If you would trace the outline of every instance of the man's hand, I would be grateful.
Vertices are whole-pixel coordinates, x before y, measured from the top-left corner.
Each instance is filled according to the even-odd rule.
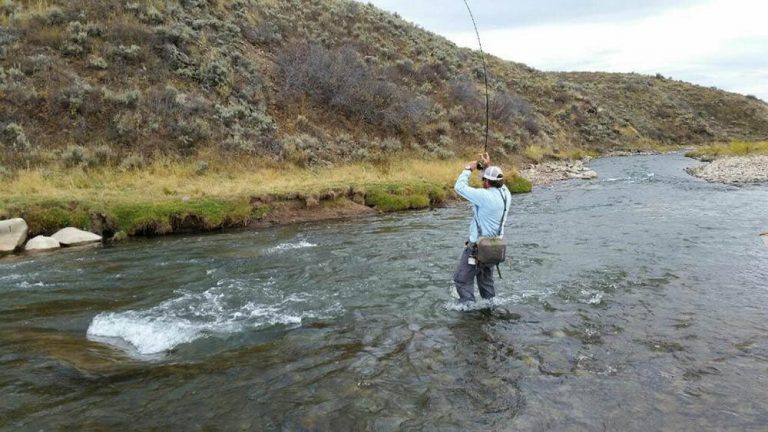
[[[489,167],[491,164],[491,160],[489,155],[486,151],[486,153],[480,154],[481,161],[484,167]]]
[[[478,169],[484,169],[490,166],[491,162],[490,158],[487,152],[478,156],[482,159],[469,162],[469,164],[464,168],[469,170],[474,171]]]

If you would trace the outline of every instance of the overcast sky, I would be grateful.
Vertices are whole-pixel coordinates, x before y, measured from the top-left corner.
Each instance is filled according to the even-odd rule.
[[[524,0],[468,0],[477,21],[485,50],[501,58],[527,64],[541,70],[631,72],[650,74],[660,73],[669,77],[740,93],[755,95],[768,102],[768,0]],[[377,7],[400,14],[404,18],[442,35],[462,46],[477,49],[477,40],[463,0],[422,1],[414,0],[370,0]]]

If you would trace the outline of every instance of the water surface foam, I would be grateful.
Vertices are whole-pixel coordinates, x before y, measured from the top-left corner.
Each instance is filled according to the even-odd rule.
[[[341,307],[337,304],[327,304],[319,310],[318,305],[324,304],[311,296],[283,295],[271,287],[271,282],[257,286],[248,285],[243,280],[227,279],[218,282],[217,286],[199,293],[187,292],[176,298],[171,299],[145,310],[131,310],[120,312],[103,312],[94,317],[87,331],[88,339],[105,342],[116,339],[129,343],[141,356],[165,352],[179,345],[212,335],[225,335],[273,325],[300,325],[304,319],[328,318],[335,315]],[[112,344],[120,347],[124,344]]]

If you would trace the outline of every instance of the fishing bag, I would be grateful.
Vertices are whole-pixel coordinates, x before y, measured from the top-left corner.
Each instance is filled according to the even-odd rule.
[[[479,225],[477,224],[479,236],[476,246],[476,257],[477,262],[487,265],[497,265],[505,261],[507,246],[506,241],[501,237],[502,229],[507,210],[507,202],[503,192],[498,188],[504,202],[504,211],[502,214],[497,236],[492,237],[482,236]]]
[[[479,237],[477,244],[476,260],[480,263],[488,265],[495,265],[505,261],[507,245],[504,239],[499,237]]]

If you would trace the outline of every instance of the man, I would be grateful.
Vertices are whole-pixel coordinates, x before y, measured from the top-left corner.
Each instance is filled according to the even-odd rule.
[[[475,262],[475,244],[480,236],[503,236],[504,227],[511,203],[511,193],[504,184],[503,170],[496,166],[490,166],[490,159],[487,153],[481,156],[482,162],[474,161],[468,164],[458,178],[455,184],[455,191],[461,196],[473,204],[473,217],[469,231],[469,239],[466,243],[454,275],[454,281],[461,303],[474,302],[474,279],[476,278],[481,298],[489,300],[495,296],[493,274],[493,266]],[[483,188],[474,188],[469,186],[469,180],[472,172],[476,171],[480,162],[485,168],[482,175]]]

